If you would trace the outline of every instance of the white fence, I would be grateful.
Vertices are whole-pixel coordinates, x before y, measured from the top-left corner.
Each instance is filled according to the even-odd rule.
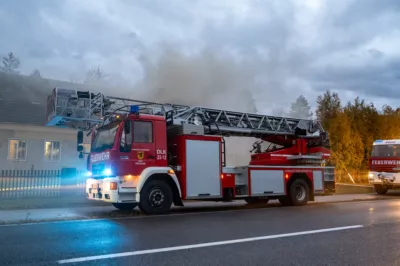
[[[0,173],[0,199],[22,198],[39,197],[54,197],[66,195],[84,195],[85,181],[85,177],[82,171],[77,171],[72,175],[67,175],[59,170],[1,170]]]

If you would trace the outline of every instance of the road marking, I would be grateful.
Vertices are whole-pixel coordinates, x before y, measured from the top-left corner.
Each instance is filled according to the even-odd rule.
[[[283,234],[271,235],[256,237],[238,239],[232,240],[212,242],[198,244],[179,246],[162,248],[137,251],[118,253],[103,255],[85,257],[68,259],[64,260],[59,260],[58,263],[61,264],[83,262],[95,260],[115,258],[119,257],[136,256],[141,255],[158,253],[175,251],[188,249],[201,248],[215,246],[232,244],[248,242],[280,238],[296,236],[329,232],[361,228],[364,226],[362,225],[353,225],[349,226],[321,229],[308,231],[303,231]]]

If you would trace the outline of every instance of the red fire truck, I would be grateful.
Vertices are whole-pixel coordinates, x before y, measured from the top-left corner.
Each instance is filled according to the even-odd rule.
[[[82,149],[83,132],[87,131],[91,138],[91,149],[87,163],[90,174],[86,182],[87,199],[109,202],[119,209],[129,210],[139,206],[141,211],[147,214],[167,213],[173,205],[182,207],[185,200],[229,201],[241,199],[251,203],[265,203],[272,199],[278,199],[282,205],[305,205],[317,194],[334,187],[333,168],[325,166],[325,161],[330,155],[328,136],[319,122],[308,120],[254,114],[200,107],[146,102],[105,96],[99,93],[57,88],[48,96],[47,115],[47,126],[69,127],[78,129],[77,138],[80,158],[83,158]],[[225,138],[230,136],[244,136],[261,139],[254,143],[252,151],[242,151],[249,154],[249,164],[244,166],[226,166]],[[262,142],[269,143],[268,147],[263,147]]]
[[[400,189],[400,139],[394,139],[392,140],[378,140],[374,141],[371,156],[369,160],[369,183],[374,185],[375,190],[377,194],[386,194],[389,189]]]

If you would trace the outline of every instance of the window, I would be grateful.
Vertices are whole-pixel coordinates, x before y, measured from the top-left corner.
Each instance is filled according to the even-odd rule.
[[[59,161],[61,156],[61,142],[59,141],[45,141],[45,161]]]
[[[27,154],[27,142],[26,140],[16,139],[10,139],[9,142],[9,147],[8,158],[11,160],[22,160],[22,161],[26,160]]]
[[[374,145],[372,149],[372,153],[371,156],[376,157],[396,157],[400,156],[400,145],[396,144],[390,145],[392,144],[387,144],[389,145]]]
[[[123,152],[130,152],[132,147],[132,124],[130,120],[126,120],[124,123],[124,127],[121,134],[120,145],[120,151]],[[129,133],[126,133],[125,130],[125,126],[128,126],[129,128]]]
[[[153,141],[153,133],[152,122],[136,121],[134,121],[133,129],[134,133],[134,142],[139,143],[152,143]]]
[[[112,123],[99,129],[96,133],[96,135],[91,147],[93,152],[100,152],[104,151],[113,147],[115,138],[118,128],[119,124],[113,123]]]

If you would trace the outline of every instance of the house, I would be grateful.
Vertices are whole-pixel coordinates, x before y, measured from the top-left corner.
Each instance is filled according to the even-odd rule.
[[[76,130],[70,129],[65,129],[45,126],[45,119],[47,95],[49,95],[54,87],[82,88],[83,86],[76,84],[65,82],[0,72],[0,176],[2,171],[16,171],[37,170],[41,171],[60,170],[63,168],[75,168],[78,170],[85,170],[86,165],[85,160],[79,159],[76,149]],[[89,140],[87,140],[86,148],[90,148]]]

